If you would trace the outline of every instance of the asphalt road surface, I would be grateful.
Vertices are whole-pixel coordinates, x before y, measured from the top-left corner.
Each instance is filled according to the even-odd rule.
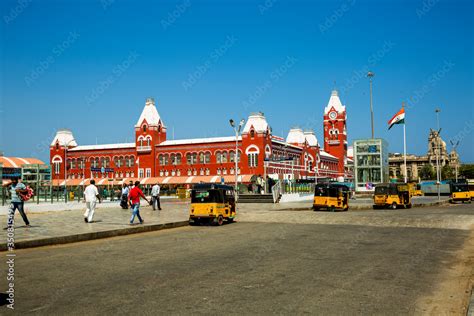
[[[382,217],[384,213],[368,211],[350,213],[280,212],[253,214],[243,213],[239,222],[221,227],[189,227],[73,244],[16,251],[15,268],[15,314],[34,313],[47,315],[202,314],[365,314],[465,314],[470,292],[474,262],[473,226],[468,222],[474,220],[474,209],[469,204],[436,208],[420,208],[413,212],[406,210],[385,214],[400,218],[400,225],[395,225],[393,219],[385,226],[380,221],[375,226],[365,222],[370,215]],[[420,227],[416,223],[424,218],[439,217],[446,221],[446,229],[437,221],[436,228]],[[6,265],[1,266],[0,291],[6,291]],[[320,222],[312,223],[312,218],[334,216],[329,223]],[[355,217],[352,224],[338,224],[337,217],[344,221],[344,216]],[[0,306],[0,315],[9,312],[5,306]],[[279,216],[277,222],[272,221],[272,215]],[[365,220],[357,223],[358,215]]]

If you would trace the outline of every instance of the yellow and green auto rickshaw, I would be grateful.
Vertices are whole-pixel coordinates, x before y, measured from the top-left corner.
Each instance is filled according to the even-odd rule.
[[[324,209],[333,212],[337,210],[340,211],[347,211],[349,208],[349,202],[350,192],[348,187],[344,185],[340,184],[334,184],[328,183],[326,184],[317,184],[315,187],[315,191],[313,203],[313,210],[318,211]]]
[[[474,180],[468,180],[468,186],[470,194],[471,200],[474,200]]]
[[[421,185],[418,183],[409,183],[409,188],[412,196],[422,196],[424,195],[422,190],[421,189]]]
[[[217,184],[196,184],[191,191],[191,201],[189,223],[193,225],[206,221],[216,225],[222,225],[226,220],[229,224],[234,221],[236,214],[235,192],[232,186]]]
[[[464,183],[457,182],[459,183],[451,183],[451,192],[450,201],[451,203],[462,202],[466,202],[471,203],[471,195],[469,189],[468,183],[466,182],[462,182]]]
[[[412,197],[411,192],[409,186],[405,183],[383,183],[376,185],[374,195],[374,203],[373,208],[375,209],[388,207],[392,209],[396,209],[400,207],[408,208],[412,208]]]

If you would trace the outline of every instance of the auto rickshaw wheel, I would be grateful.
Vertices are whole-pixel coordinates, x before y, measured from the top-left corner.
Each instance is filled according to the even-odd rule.
[[[320,210],[319,207],[313,206],[313,211],[319,211]]]
[[[329,206],[331,207],[328,207],[329,212],[335,212],[335,210],[334,206]]]
[[[396,208],[397,210],[397,204],[398,203],[394,202],[391,204],[391,208],[395,210]]]
[[[218,226],[222,226],[224,222],[223,216],[221,215],[219,215],[217,219],[217,224]]]
[[[405,206],[409,209],[413,208],[412,207],[412,203],[410,203]]]

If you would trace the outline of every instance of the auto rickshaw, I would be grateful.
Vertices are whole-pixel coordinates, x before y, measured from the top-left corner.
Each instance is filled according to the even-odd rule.
[[[451,192],[450,201],[451,203],[460,202],[466,202],[471,203],[471,195],[470,195],[468,183],[452,183],[451,186]]]
[[[422,190],[421,189],[421,185],[417,183],[409,183],[409,185],[410,191],[412,196],[422,196],[424,195]]]
[[[471,200],[474,200],[474,180],[468,180],[468,186],[470,194]]]
[[[323,209],[333,212],[337,210],[340,211],[347,211],[349,208],[349,202],[350,192],[348,187],[344,185],[340,184],[329,184],[317,184],[315,187],[314,199],[313,204],[313,210],[316,211]]]
[[[388,207],[392,209],[397,209],[398,207],[411,208],[412,206],[412,196],[409,187],[406,183],[385,183],[381,184],[377,184],[375,188],[374,197],[374,203],[373,208],[375,209]]]
[[[235,192],[232,186],[217,184],[196,184],[191,191],[191,201],[189,223],[193,225],[206,221],[219,226],[223,224],[225,220],[229,223],[233,222],[236,215]]]

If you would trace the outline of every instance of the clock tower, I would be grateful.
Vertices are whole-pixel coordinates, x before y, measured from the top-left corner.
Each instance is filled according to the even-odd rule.
[[[347,150],[346,111],[346,107],[342,105],[337,90],[333,90],[327,106],[325,107],[324,116],[324,151],[338,158],[339,159],[338,166],[338,176],[344,176],[346,160],[347,160]]]

